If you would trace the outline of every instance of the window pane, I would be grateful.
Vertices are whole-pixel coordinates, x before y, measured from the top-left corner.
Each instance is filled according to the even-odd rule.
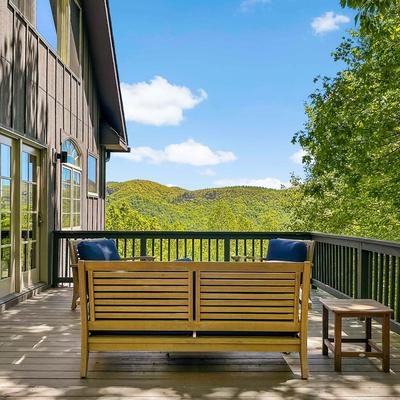
[[[70,41],[70,67],[75,73],[79,75],[80,69],[80,21],[81,17],[80,13],[80,9],[74,0],[70,0],[70,16],[71,20]]]
[[[29,185],[28,198],[28,211],[33,211],[33,197],[32,195],[33,185]]]
[[[79,213],[80,211],[80,200],[76,200],[72,201],[74,202],[74,207],[73,212],[75,213]]]
[[[74,214],[73,217],[73,226],[75,227],[79,227],[80,225],[80,214]]]
[[[6,179],[2,179],[1,182],[1,211],[11,211],[11,181]]]
[[[28,181],[28,173],[29,165],[28,167],[29,161],[28,162],[29,154],[25,152],[22,152],[21,167],[22,180],[24,181]]]
[[[36,182],[36,157],[30,154],[29,155],[28,174],[28,178],[30,182]]]
[[[79,200],[80,200],[80,186],[78,186],[74,185],[73,188],[74,188],[73,191],[73,198]]]
[[[89,154],[88,161],[88,191],[91,193],[97,193],[97,159]]]
[[[31,185],[30,190],[30,194],[32,201],[32,211],[37,211],[38,204],[37,203],[37,185]]]
[[[63,167],[63,173],[62,178],[63,182],[67,182],[70,183],[71,179],[71,170],[67,168]]]
[[[63,142],[62,147],[62,151],[68,152],[67,153],[67,163],[75,166],[80,167],[80,157],[78,151],[72,141],[68,140],[67,140]]]
[[[53,49],[57,51],[57,42],[56,19],[57,15],[56,0],[36,0],[36,27],[39,32]]]
[[[71,227],[70,218],[70,214],[63,214],[62,217],[62,228],[67,228]]]
[[[72,182],[76,185],[80,185],[81,176],[80,172],[74,172],[74,182]]]
[[[29,263],[30,269],[35,269],[36,267],[36,253],[35,251],[36,247],[36,243],[32,242],[30,242],[28,246],[29,256]]]
[[[21,244],[21,268],[24,273],[27,269],[26,260],[27,262],[27,244]]]
[[[70,213],[71,211],[71,200],[69,199],[63,199],[62,202],[62,211],[65,213]]]
[[[1,170],[0,174],[5,177],[11,177],[11,148],[5,144],[1,144],[1,152],[0,156],[1,160]]]
[[[21,185],[21,204],[22,212],[26,212],[28,209],[28,205],[29,201],[28,200],[29,196],[29,192],[28,187],[29,189],[29,184],[24,182]]]
[[[1,230],[0,232],[1,240],[1,244],[3,245],[7,244],[11,244],[11,214],[6,213],[2,213],[1,216],[1,222],[0,220],[1,226],[0,225]]]
[[[9,247],[6,247],[1,249],[1,278],[6,278],[11,277],[11,252]]]
[[[71,197],[71,186],[69,184],[65,184],[65,182],[62,186],[62,195],[63,199],[70,199]]]
[[[32,223],[32,240],[37,240],[38,224],[38,217],[36,213],[34,213],[31,215]]]
[[[23,213],[21,217],[21,236],[24,241],[28,240],[29,230],[29,214],[27,213]]]
[[[28,230],[27,235],[28,233],[28,240],[31,240],[33,237],[33,223],[32,218],[34,214],[29,214],[27,224]]]

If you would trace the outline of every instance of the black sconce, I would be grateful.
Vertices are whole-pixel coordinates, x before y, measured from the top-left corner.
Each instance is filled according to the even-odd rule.
[[[56,153],[56,160],[60,160],[61,163],[67,163],[68,158],[68,154],[67,151],[61,151],[60,153]]]

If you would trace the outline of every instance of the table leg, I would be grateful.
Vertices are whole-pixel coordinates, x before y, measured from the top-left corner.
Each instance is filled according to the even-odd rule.
[[[329,313],[328,309],[324,306],[323,307],[323,317],[322,336],[322,354],[324,355],[328,355],[328,348],[325,343],[325,339],[328,339],[329,321]]]
[[[341,369],[341,358],[342,348],[341,350],[342,345],[341,341],[342,337],[342,316],[335,313],[335,323],[334,344],[334,350],[335,348],[334,357],[335,371],[340,373]]]
[[[372,336],[372,321],[371,317],[366,317],[365,326],[365,330],[366,334],[365,336],[366,340],[365,349],[366,352],[371,352],[371,347],[368,342],[369,338],[370,340]]]
[[[387,314],[383,317],[382,326],[382,348],[383,356],[382,365],[382,369],[385,373],[390,371],[390,316],[391,315]]]

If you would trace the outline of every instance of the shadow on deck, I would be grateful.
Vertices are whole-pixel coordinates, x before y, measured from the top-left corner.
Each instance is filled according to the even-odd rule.
[[[227,400],[234,399],[248,400],[281,399],[335,399],[400,398],[400,336],[392,333],[392,346],[391,374],[381,372],[380,361],[373,359],[344,359],[342,373],[333,373],[333,359],[321,356],[321,307],[318,299],[329,295],[319,290],[313,293],[314,306],[309,315],[309,355],[310,379],[306,381],[299,380],[300,366],[298,356],[294,354],[284,355],[273,353],[207,353],[203,354],[153,353],[92,353],[89,367],[89,379],[79,380],[80,344],[80,330],[79,311],[73,312],[69,310],[71,294],[70,289],[52,289],[7,311],[0,315],[0,398],[39,398],[43,399],[66,398],[105,398],[109,399],[128,398],[139,400],[162,399],[184,400],[199,399]],[[354,319],[344,324],[345,335],[359,334],[362,324]],[[376,324],[374,332],[379,343],[380,326]]]

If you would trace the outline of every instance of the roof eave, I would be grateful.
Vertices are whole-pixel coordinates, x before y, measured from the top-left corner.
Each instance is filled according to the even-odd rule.
[[[99,96],[102,119],[106,121],[118,134],[124,143],[128,144],[128,140],[118,71],[109,7],[108,0],[84,0],[82,4],[92,61],[95,79]]]

